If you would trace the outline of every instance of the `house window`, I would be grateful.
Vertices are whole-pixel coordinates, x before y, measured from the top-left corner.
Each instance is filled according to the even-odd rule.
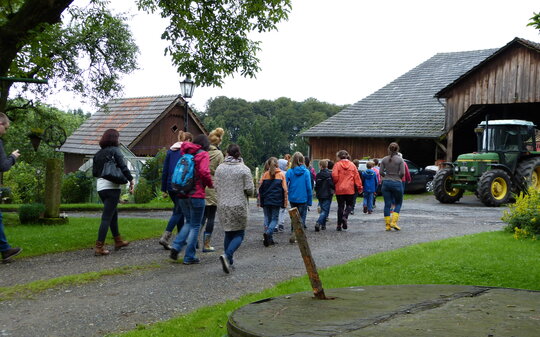
[[[175,133],[178,131],[178,127],[175,125],[174,124],[171,128],[172,132]]]

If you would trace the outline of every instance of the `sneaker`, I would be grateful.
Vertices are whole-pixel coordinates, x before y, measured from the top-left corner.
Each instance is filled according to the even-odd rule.
[[[321,230],[326,230],[326,225],[324,224],[322,225],[321,226]]]
[[[171,259],[176,261],[177,259],[178,261],[178,257],[179,253],[176,249],[172,248],[170,252],[170,257]]]
[[[343,230],[347,230],[348,228],[347,221],[346,221],[344,222],[343,222],[342,226]]]
[[[185,259],[183,262],[184,265],[186,265],[199,264],[200,262],[201,261],[197,258],[195,258],[195,259],[187,261]]]
[[[276,233],[278,233],[278,228],[274,228],[273,232]]]
[[[269,237],[267,233],[263,233],[263,245],[266,247],[270,246],[269,245]]]
[[[363,213],[367,213],[368,212],[368,208],[369,207],[365,206],[363,208]]]
[[[230,265],[229,265],[227,257],[223,254],[222,256],[221,254],[219,258],[222,265],[222,268],[225,273],[228,274],[230,273],[231,269]]]
[[[337,225],[336,231],[342,231],[342,227],[339,225]]]
[[[12,248],[9,248],[8,250],[1,252],[2,260],[2,262],[7,262],[13,257],[21,253],[22,252],[22,248],[16,247]]]
[[[319,232],[320,230],[320,226],[317,222],[315,225],[315,232]]]

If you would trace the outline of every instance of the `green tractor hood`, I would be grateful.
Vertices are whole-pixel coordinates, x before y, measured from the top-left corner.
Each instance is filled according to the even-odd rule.
[[[473,153],[463,154],[458,156],[457,161],[484,161],[495,162],[499,161],[499,155],[496,153],[491,152],[487,153]]]

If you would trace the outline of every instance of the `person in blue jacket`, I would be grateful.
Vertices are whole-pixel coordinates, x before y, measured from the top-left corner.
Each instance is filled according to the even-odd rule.
[[[378,184],[378,180],[376,172],[372,169],[374,165],[373,161],[366,164],[367,170],[362,172],[363,188],[364,188],[363,208],[364,213],[372,214],[373,208],[374,193],[376,192]]]
[[[297,152],[293,154],[291,168],[286,173],[286,180],[288,188],[288,199],[292,208],[296,207],[299,211],[304,228],[306,228],[306,220],[308,207],[312,205],[312,192],[311,175],[310,171],[306,168],[303,153]],[[289,241],[292,243],[296,242],[294,232]],[[291,231],[293,230],[291,224]]]
[[[171,184],[172,176],[177,163],[182,155],[180,149],[184,142],[192,142],[193,138],[192,134],[188,132],[179,131],[178,136],[178,141],[173,144],[167,152],[166,157],[164,161],[161,180],[162,179],[161,189],[163,198],[170,197],[174,205],[172,214],[164,232],[159,240],[159,244],[163,246],[167,250],[171,250],[170,241],[172,233],[176,225],[178,234],[179,233],[184,223],[184,215],[180,207],[178,195],[172,191]]]

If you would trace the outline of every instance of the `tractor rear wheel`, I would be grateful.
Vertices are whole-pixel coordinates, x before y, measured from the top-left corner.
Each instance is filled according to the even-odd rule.
[[[478,192],[481,202],[487,206],[496,207],[509,202],[511,195],[512,186],[510,177],[504,170],[498,169],[493,170],[483,173],[478,183]]]
[[[520,182],[524,180],[528,187],[533,187],[535,190],[540,191],[540,157],[536,157],[527,159],[519,163],[516,169],[516,177]]]
[[[459,200],[463,197],[464,189],[454,188],[452,186],[454,179],[453,169],[449,168],[445,168],[438,171],[433,180],[433,191],[434,195],[439,202],[444,203],[454,203]]]

